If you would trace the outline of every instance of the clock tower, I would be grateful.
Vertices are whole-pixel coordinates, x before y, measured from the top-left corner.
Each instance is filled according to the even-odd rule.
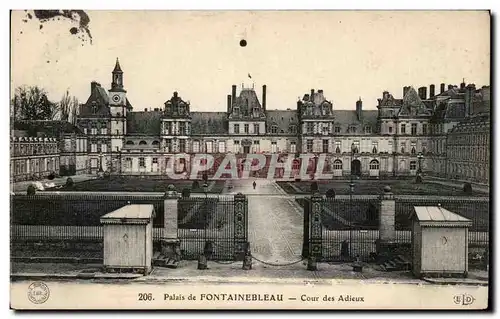
[[[112,72],[112,79],[111,88],[109,91],[109,106],[111,117],[110,121],[111,149],[112,152],[120,152],[123,146],[123,139],[126,132],[126,122],[127,102],[126,91],[123,87],[123,75],[118,58],[117,58],[115,66]]]

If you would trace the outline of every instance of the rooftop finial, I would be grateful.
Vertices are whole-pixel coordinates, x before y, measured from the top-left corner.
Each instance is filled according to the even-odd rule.
[[[114,72],[122,72],[119,62],[119,60],[117,56],[116,61],[115,67],[113,71]]]

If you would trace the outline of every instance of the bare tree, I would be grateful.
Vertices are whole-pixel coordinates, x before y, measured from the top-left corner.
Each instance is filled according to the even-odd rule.
[[[69,91],[67,90],[61,99],[59,103],[59,108],[58,106],[60,116],[60,120],[63,121],[69,122],[73,124],[75,124],[79,109],[79,102],[77,98],[73,96],[74,97],[70,96]]]
[[[58,113],[58,104],[52,102],[48,99],[47,94],[44,90],[36,86],[25,87],[24,85],[20,87],[16,88],[13,100],[12,101],[12,116],[14,121],[19,120],[52,120],[56,118]]]

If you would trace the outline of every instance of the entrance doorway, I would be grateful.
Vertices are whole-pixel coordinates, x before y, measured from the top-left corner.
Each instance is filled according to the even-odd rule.
[[[358,160],[356,159],[351,162],[351,174],[355,176],[361,176],[361,162]]]

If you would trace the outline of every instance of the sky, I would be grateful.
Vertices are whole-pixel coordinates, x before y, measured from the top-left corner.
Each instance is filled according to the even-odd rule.
[[[404,86],[410,85],[416,88],[435,84],[438,91],[440,83],[457,85],[463,80],[481,86],[490,84],[490,17],[487,11],[236,11],[227,12],[207,11],[86,11],[90,20],[88,26],[92,39],[84,32],[73,34],[68,30],[79,25],[78,20],[63,18],[54,21],[42,22],[36,19],[30,11],[13,11],[11,18],[11,93],[19,85],[38,85],[47,91],[51,100],[58,101],[67,90],[84,104],[90,93],[90,82],[95,80],[109,90],[112,72],[117,56],[124,73],[124,85],[129,99],[135,110],[159,108],[177,91],[181,97],[191,103],[191,111],[224,111],[233,83],[240,90],[242,83],[247,87],[254,86],[260,98],[262,85],[267,84],[267,109],[295,108],[297,99],[312,90],[322,89],[326,98],[332,102],[335,109],[355,109],[355,100],[363,99],[363,109],[375,109],[383,90],[389,90],[397,99],[401,97]],[[248,42],[244,48],[240,46],[241,38]]]

